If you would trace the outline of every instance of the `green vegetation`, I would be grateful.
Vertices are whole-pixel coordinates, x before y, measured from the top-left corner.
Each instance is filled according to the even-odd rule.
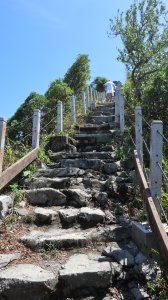
[[[97,76],[91,84],[92,87],[99,92],[104,92],[105,90],[104,84],[108,81],[108,79],[104,77],[100,77],[100,75],[98,78]]]
[[[79,95],[87,86],[87,82],[90,78],[90,71],[89,60],[90,62],[88,55],[78,55],[78,56],[76,60],[73,65],[69,68],[64,77],[64,82],[68,84],[69,87],[73,90],[74,94]]]

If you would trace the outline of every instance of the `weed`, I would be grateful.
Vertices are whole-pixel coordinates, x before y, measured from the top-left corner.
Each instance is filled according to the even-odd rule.
[[[45,250],[46,254],[53,256],[56,256],[56,258],[58,254],[58,250],[56,246],[53,242],[48,242],[45,246]]]
[[[20,189],[19,184],[16,182],[14,183],[9,186],[11,190],[13,195],[14,203],[16,204],[22,201],[24,193],[22,189]]]

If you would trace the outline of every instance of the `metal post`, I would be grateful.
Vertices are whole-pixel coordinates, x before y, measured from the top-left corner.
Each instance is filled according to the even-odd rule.
[[[158,120],[156,120],[152,122],[151,127],[151,132],[150,153],[150,167],[149,184],[150,190],[155,203],[156,208],[159,214],[161,213],[161,209],[159,204],[158,202],[158,198],[160,201],[162,182],[162,172],[160,168],[159,169],[159,164],[162,168],[162,152],[163,140],[162,136],[163,132],[163,125],[162,121]]]
[[[75,102],[75,98],[74,94],[71,98],[70,104],[71,114],[71,119],[73,123],[76,123],[76,111]]]
[[[41,111],[39,109],[35,109],[34,111],[33,118],[33,124],[32,139],[32,146],[33,150],[34,148],[38,148],[39,146],[40,130],[40,123]]]
[[[63,130],[63,117],[62,102],[60,101],[58,101],[57,106],[57,131],[58,131],[62,132]]]
[[[6,122],[4,118],[0,118],[0,175],[2,172],[3,161],[4,151],[5,140],[6,130]]]
[[[143,166],[143,147],[142,130],[142,111],[141,106],[136,106],[135,109],[135,141],[137,153],[138,153],[141,164],[142,168]]]

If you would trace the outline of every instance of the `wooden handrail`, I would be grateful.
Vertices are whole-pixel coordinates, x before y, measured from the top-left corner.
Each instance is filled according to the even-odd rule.
[[[1,189],[5,186],[14,178],[25,168],[33,161],[37,158],[39,148],[36,148],[32,150],[27,154],[19,160],[4,171],[1,173],[0,178],[0,189]]]
[[[144,205],[146,209],[148,216],[149,223],[155,238],[159,252],[165,264],[166,270],[168,270],[168,237],[166,233],[157,210],[154,203],[149,187],[145,178],[141,164],[140,159],[136,150],[134,150],[134,156],[135,164],[139,180],[141,191],[143,197]]]

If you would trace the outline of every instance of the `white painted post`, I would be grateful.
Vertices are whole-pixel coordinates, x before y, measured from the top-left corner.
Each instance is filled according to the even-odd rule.
[[[41,111],[39,109],[35,109],[34,111],[33,118],[33,123],[32,138],[32,149],[40,147],[39,146],[40,130],[40,123]]]
[[[85,92],[83,92],[82,95],[82,113],[85,114],[86,114],[86,107],[85,96]]]
[[[86,107],[89,108],[89,89],[87,86],[85,93],[85,99]]]
[[[158,120],[156,120],[152,122],[151,127],[151,132],[150,153],[150,170],[149,181],[149,185],[154,202],[157,210],[159,214],[161,213],[161,209],[159,204],[158,202],[158,198],[160,201],[162,182],[162,172],[160,168],[159,167],[159,163],[162,168],[162,152],[163,140],[162,136],[163,132],[163,125],[162,121]],[[158,131],[159,132],[161,133],[159,135]]]
[[[119,96],[120,90],[116,90],[115,97],[114,96],[115,108],[115,123],[118,124],[119,122],[119,100],[120,100]]]
[[[90,94],[89,92],[90,95],[89,99],[90,97],[90,107],[92,108],[93,99],[92,90],[92,89],[90,85],[89,90]]]
[[[71,115],[71,119],[73,123],[76,123],[76,113],[75,102],[75,98],[74,94],[71,98],[70,105]]]
[[[138,153],[141,164],[142,168],[143,166],[143,147],[142,130],[142,111],[141,106],[136,106],[135,109],[135,141],[137,153]]]
[[[2,172],[3,161],[4,153],[5,137],[6,133],[6,120],[4,118],[0,118],[0,175]]]
[[[62,102],[60,101],[58,101],[57,106],[57,131],[58,131],[62,132],[63,130],[63,115]]]
[[[121,89],[119,95],[120,99],[119,103],[120,109],[120,129],[122,133],[124,130],[125,123],[124,116],[124,97],[123,92]]]

